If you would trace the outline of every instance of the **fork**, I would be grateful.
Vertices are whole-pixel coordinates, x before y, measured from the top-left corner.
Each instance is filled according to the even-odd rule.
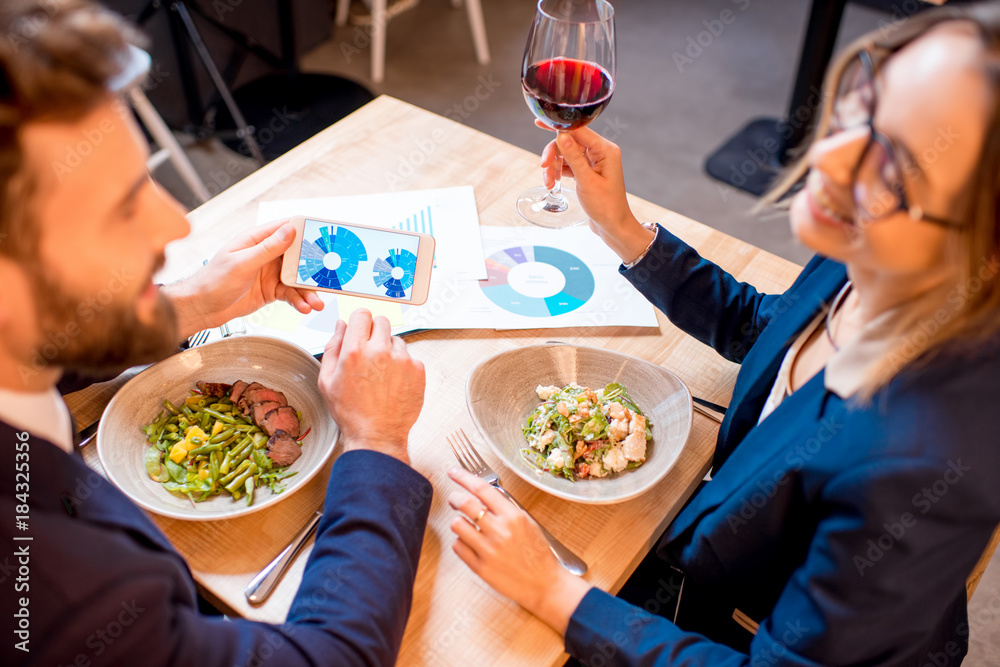
[[[499,477],[488,465],[474,447],[461,428],[446,438],[454,454],[464,469],[480,478],[502,493],[513,505],[525,513],[539,526],[553,553],[562,565],[571,573],[580,576],[587,572],[588,567],[586,563],[564,545],[538,522],[517,500],[506,491],[500,483]]]
[[[205,329],[189,337],[188,342],[188,347],[191,348],[204,344],[208,339],[211,333],[211,329]]]

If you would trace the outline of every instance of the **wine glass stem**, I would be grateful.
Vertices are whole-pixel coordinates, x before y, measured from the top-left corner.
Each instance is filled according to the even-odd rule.
[[[562,193],[561,179],[564,160],[557,147],[553,165],[554,169],[554,185],[550,190],[545,200],[544,210],[551,212],[564,212],[568,207],[568,202]]]

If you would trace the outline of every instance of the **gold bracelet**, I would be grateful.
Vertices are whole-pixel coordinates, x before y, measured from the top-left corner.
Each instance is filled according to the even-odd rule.
[[[648,253],[655,243],[659,227],[654,223],[644,223],[642,226],[654,232],[654,237],[640,255],[631,262],[622,264],[627,269],[631,269],[641,261]]]

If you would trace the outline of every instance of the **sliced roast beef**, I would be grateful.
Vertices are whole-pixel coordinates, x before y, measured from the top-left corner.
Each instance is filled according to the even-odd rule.
[[[254,401],[247,402],[247,392],[256,389],[264,389],[264,385],[259,382],[252,382],[245,387],[244,387],[242,392],[240,392],[240,397],[238,401],[233,401],[239,409],[246,415],[250,414],[250,406],[254,404]]]
[[[204,381],[198,381],[196,385],[199,391],[206,396],[223,397],[227,395],[231,388],[231,385],[223,383],[212,383]]]
[[[301,448],[294,439],[281,429],[278,429],[270,438],[267,443],[268,449],[267,453],[276,466],[286,466],[290,465],[301,456]]]
[[[287,406],[283,406],[272,410],[267,413],[259,425],[268,435],[273,435],[280,430],[285,432],[294,439],[299,437],[299,433],[300,425],[296,411],[293,407]]]
[[[252,416],[253,422],[263,429],[263,420],[269,412],[283,406],[281,404],[275,401],[265,401],[263,402],[254,404],[252,407]]]
[[[241,401],[245,407],[243,411],[245,415],[251,415],[251,411],[252,405],[259,403],[272,401],[279,403],[280,406],[287,406],[288,403],[283,393],[275,391],[265,387],[254,388],[248,387],[241,397]]]
[[[229,398],[234,404],[238,402],[245,389],[249,387],[249,383],[242,380],[237,380],[231,387]]]
[[[244,415],[249,415],[252,404],[258,401],[249,401],[248,392],[258,389],[264,389],[265,387],[261,384],[257,382],[253,382],[245,387],[241,393],[238,401],[234,401],[240,409]]]

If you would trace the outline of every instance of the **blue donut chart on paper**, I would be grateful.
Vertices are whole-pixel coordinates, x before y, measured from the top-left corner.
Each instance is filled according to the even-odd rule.
[[[367,252],[364,245],[357,235],[345,228],[326,225],[320,228],[320,237],[313,241],[303,240],[299,264],[299,277],[302,282],[312,279],[320,287],[331,289],[340,289],[356,275],[361,261],[367,261]],[[330,268],[328,264],[334,264],[337,268]],[[330,258],[331,253],[337,257]]]
[[[491,254],[486,260],[488,279],[479,281],[483,294],[496,305],[511,313],[529,317],[546,317],[566,314],[583,306],[595,293],[595,280],[593,274],[583,261],[571,253],[547,246],[520,246],[505,249]],[[561,272],[565,280],[565,284],[561,291],[549,297],[531,297],[520,293],[508,282],[508,273],[513,267],[530,262],[548,264]]]
[[[397,298],[406,298],[406,290],[413,286],[417,260],[416,255],[407,249],[390,249],[387,257],[375,259],[373,270],[373,278],[375,285],[385,289],[386,296]],[[396,268],[400,269],[395,273],[400,277],[394,277],[393,273]]]

